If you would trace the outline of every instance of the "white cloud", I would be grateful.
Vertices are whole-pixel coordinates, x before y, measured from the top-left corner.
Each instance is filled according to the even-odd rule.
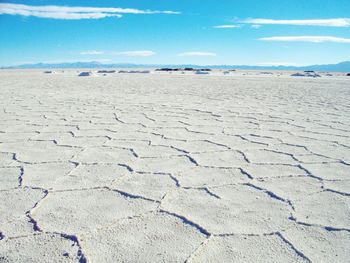
[[[214,56],[218,55],[216,53],[206,52],[186,52],[178,54],[178,56]]]
[[[97,55],[104,54],[104,53],[103,51],[89,50],[87,51],[83,51],[79,53],[82,55]]]
[[[119,18],[122,17],[122,14],[180,14],[179,12],[169,11],[161,11],[143,10],[128,8],[111,8],[89,7],[81,7],[59,6],[33,6],[18,4],[4,3],[0,3],[0,14],[28,16],[32,16],[41,18],[64,19],[70,20],[87,19],[99,19],[109,17],[115,17]]]
[[[256,24],[252,24],[251,27],[251,28],[256,29],[262,28],[261,27],[261,25]]]
[[[219,26],[215,26],[212,28],[223,29],[238,28],[242,27],[240,26],[242,25],[217,25]]]
[[[350,39],[348,38],[344,38],[329,36],[274,36],[276,37],[271,37],[261,38],[258,40],[267,41],[275,41],[294,42],[304,42],[321,43],[325,42],[344,43],[350,43]]]
[[[122,56],[137,57],[147,57],[155,55],[156,53],[152,51],[126,51],[122,52],[114,52],[111,54],[116,55]]]
[[[345,18],[323,19],[317,19],[295,20],[283,20],[267,19],[263,19],[260,18],[256,19],[247,19],[240,22],[249,24],[266,25],[289,25],[310,26],[318,26],[337,27],[350,27],[350,18]]]

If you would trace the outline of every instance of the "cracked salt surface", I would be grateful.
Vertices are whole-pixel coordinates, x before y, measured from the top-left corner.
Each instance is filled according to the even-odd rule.
[[[296,252],[277,235],[263,236],[234,236],[215,237],[209,240],[207,244],[200,250],[190,262],[233,262],[288,262],[309,262],[299,255]]]
[[[208,195],[205,191],[192,189],[184,190],[176,190],[168,194],[162,202],[162,209],[173,212],[186,218],[191,221],[200,225],[210,233],[217,234],[235,233],[236,234],[247,234],[251,233],[264,234],[275,232],[289,226],[292,222],[287,218],[290,216],[290,208],[284,203],[271,198],[266,194],[250,187],[233,185],[235,186],[225,186],[212,190],[219,198]]]
[[[44,188],[45,189],[52,189],[55,183],[58,179],[63,177],[69,174],[76,166],[72,163],[65,162],[63,163],[52,163],[36,164],[24,165],[24,172],[25,176],[23,176],[22,181],[22,185],[27,186]]]
[[[142,196],[146,198],[160,201],[166,193],[173,189],[176,185],[176,183],[170,176],[162,174],[141,174],[133,173],[135,174],[130,174],[118,180],[113,184],[113,188],[138,196]]]
[[[81,258],[79,254],[79,248],[71,241],[57,234],[41,234],[39,235],[30,235],[19,238],[9,239],[3,242],[0,247],[0,262],[26,262],[30,263],[43,262],[57,262],[62,263],[75,262],[79,262]]]
[[[175,175],[179,182],[181,186],[186,187],[193,187],[220,186],[232,184],[243,183],[248,182],[246,175],[242,173],[240,169],[234,168],[225,168],[203,167],[196,167],[191,169],[183,171]]]
[[[53,189],[58,191],[61,190],[74,190],[94,188],[103,187],[108,187],[112,185],[115,181],[129,174],[130,172],[125,166],[112,164],[79,164],[75,169],[71,170],[69,174],[63,175],[54,182]]]
[[[148,201],[141,198],[126,196],[116,191],[105,189],[88,189],[90,190],[67,191],[50,193],[41,203],[39,207],[32,212],[33,217],[39,224],[41,229],[53,232],[57,231],[59,232],[71,234],[79,233],[93,229],[116,222],[120,219],[144,213],[153,210],[157,207],[157,203]],[[66,221],[67,213],[69,216],[69,225]]]
[[[296,212],[295,211],[296,218],[300,221],[310,224],[314,224],[319,225],[328,226],[340,229],[346,229],[350,231],[350,207],[349,196],[344,196],[340,194],[328,191],[322,191],[324,192],[315,193],[307,196],[302,199],[297,201],[294,203]]]
[[[9,167],[7,168],[0,168],[0,191],[3,190],[14,188],[16,188],[19,184],[19,178],[21,174],[21,168],[17,167]]]
[[[28,213],[35,205],[40,200],[45,197],[45,192],[40,189],[22,188],[0,191],[0,227],[1,231],[5,236],[9,235],[13,236],[13,232],[20,234],[26,234],[31,231],[29,226],[31,226],[25,222],[29,222]]]
[[[81,79],[68,72],[44,77],[40,71],[4,71],[0,73],[1,98],[0,127],[0,262],[265,262],[348,262],[350,257],[350,140],[349,81],[342,78],[306,80],[283,76],[227,78],[211,76],[148,75]]]
[[[185,223],[180,219],[165,213],[158,213],[121,220],[112,226],[83,235],[82,247],[90,252],[88,256],[94,262],[184,262],[189,255],[204,241],[206,237],[191,226]]]

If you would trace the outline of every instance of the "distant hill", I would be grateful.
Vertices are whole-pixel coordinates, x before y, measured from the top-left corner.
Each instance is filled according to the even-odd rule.
[[[342,62],[337,64],[319,65],[314,65],[297,67],[293,66],[271,66],[237,65],[193,65],[189,64],[183,65],[175,65],[145,64],[130,64],[126,63],[112,64],[104,64],[94,61],[89,62],[84,62],[62,63],[46,64],[48,63],[29,64],[7,67],[3,67],[0,69],[54,69],[61,68],[59,69],[72,68],[135,68],[160,68],[164,67],[175,68],[183,68],[187,67],[198,68],[224,69],[259,70],[309,70],[318,71],[341,72],[350,72],[350,61]]]
[[[343,62],[336,64],[320,65],[316,65],[305,67],[306,70],[322,71],[326,71],[343,72],[350,72],[350,61],[345,61],[347,62]]]

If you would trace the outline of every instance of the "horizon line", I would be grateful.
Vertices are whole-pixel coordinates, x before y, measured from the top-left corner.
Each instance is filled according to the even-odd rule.
[[[65,61],[49,62],[51,61],[45,62],[31,62],[12,65],[0,65],[0,67],[14,67],[25,66],[45,64],[49,65],[66,64],[70,64],[83,63],[85,64],[92,63],[90,64],[109,65],[154,65],[158,66],[165,65],[171,65],[175,66],[182,65],[186,65],[209,66],[243,66],[266,67],[300,67],[330,65],[335,65],[346,62],[350,62],[350,60],[345,60],[337,62],[313,63],[308,64],[282,63],[267,63],[245,64],[208,64],[186,63],[143,63],[121,62],[105,62],[96,60],[82,61],[77,60],[75,61]]]

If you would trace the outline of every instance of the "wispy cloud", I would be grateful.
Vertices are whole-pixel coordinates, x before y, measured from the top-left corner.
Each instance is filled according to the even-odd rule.
[[[271,37],[261,38],[258,40],[267,41],[274,41],[293,42],[304,42],[321,43],[325,42],[342,43],[350,43],[350,39],[348,38],[344,38],[329,36],[274,36],[276,37]]]
[[[242,26],[240,25],[220,25],[216,26],[213,26],[213,28],[220,29],[226,29],[239,28]]]
[[[144,50],[146,51],[130,51],[116,52],[112,52],[113,55],[125,56],[134,57],[147,57],[155,55],[156,53],[152,51],[148,51]]]
[[[99,55],[104,54],[104,51],[89,50],[87,51],[83,51],[79,53],[82,55]]]
[[[186,52],[178,54],[178,56],[212,56],[212,57],[217,55],[216,53],[208,52]]]
[[[251,28],[256,29],[262,28],[261,27],[261,25],[257,24],[253,24],[252,23]]]
[[[162,11],[144,10],[129,8],[112,8],[90,7],[82,7],[60,6],[34,6],[18,4],[4,3],[0,3],[0,14],[12,15],[31,16],[42,18],[61,19],[71,20],[88,19],[99,19],[109,17],[115,17],[119,18],[122,17],[122,14],[180,14],[179,12],[169,11]]]
[[[254,19],[247,19],[239,22],[243,23],[259,25],[288,25],[309,26],[317,26],[336,27],[350,27],[350,18],[345,18],[323,19],[317,19],[295,20],[283,20],[267,19],[258,18]]]

